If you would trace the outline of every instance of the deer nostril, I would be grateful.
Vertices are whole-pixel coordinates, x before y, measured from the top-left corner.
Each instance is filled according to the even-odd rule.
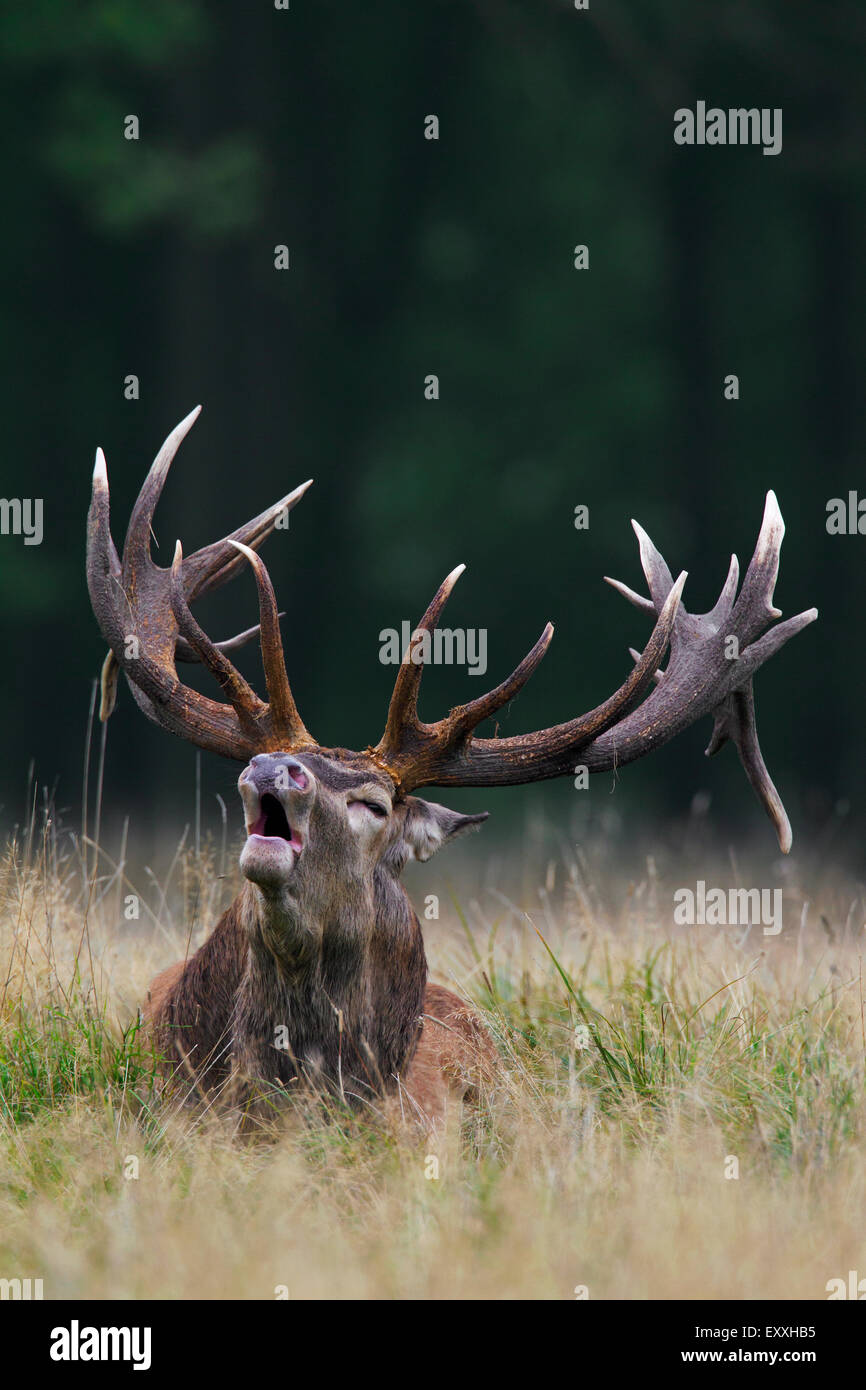
[[[300,762],[292,759],[284,764],[285,770],[296,788],[300,790],[305,790],[309,783],[309,777],[306,770]]]

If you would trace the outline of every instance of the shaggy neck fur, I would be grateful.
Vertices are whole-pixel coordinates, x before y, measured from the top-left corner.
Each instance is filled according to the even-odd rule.
[[[230,1029],[236,1079],[295,1084],[304,1077],[350,1098],[363,1099],[394,1088],[397,1075],[407,1067],[417,1042],[428,970],[420,927],[404,888],[382,867],[369,884],[343,895],[336,921],[301,911],[289,893],[266,894],[252,883],[246,884],[234,906],[249,944]]]

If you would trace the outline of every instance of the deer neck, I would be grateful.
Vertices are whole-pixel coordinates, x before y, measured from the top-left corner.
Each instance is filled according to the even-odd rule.
[[[265,895],[254,885],[246,884],[238,902],[248,941],[247,958],[237,997],[233,1030],[233,1051],[239,1072],[284,1084],[310,1079],[368,1094],[390,1089],[410,1059],[417,1040],[428,971],[420,927],[402,885],[384,877],[368,891],[348,892],[333,915],[303,909],[286,894]]]

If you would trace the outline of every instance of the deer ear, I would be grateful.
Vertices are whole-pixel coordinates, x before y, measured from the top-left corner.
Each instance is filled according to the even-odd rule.
[[[401,847],[407,858],[413,858],[422,862],[427,860],[447,842],[456,836],[479,827],[488,817],[488,812],[472,815],[464,815],[437,804],[410,795],[405,802],[405,815],[401,839]]]

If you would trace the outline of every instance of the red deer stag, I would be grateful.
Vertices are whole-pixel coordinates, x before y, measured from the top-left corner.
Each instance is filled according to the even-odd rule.
[[[174,453],[200,412],[196,409],[169,435],[140,490],[120,560],[110,536],[108,479],[102,450],[97,451],[88,524],[87,576],[92,606],[109,651],[103,671],[103,720],[113,708],[118,671],[124,670],[136,702],[150,719],[197,745],[245,764],[239,783],[248,833],[239,864],[247,883],[199,950],[153,980],[147,1012],[156,1036],[173,1065],[209,1096],[223,1090],[247,1103],[264,1089],[311,1079],[356,1102],[395,1092],[406,1109],[431,1126],[492,1067],[493,1048],[479,1020],[455,995],[429,982],[421,929],[399,877],[408,859],[426,860],[451,838],[479,826],[487,814],[463,815],[410,795],[418,787],[494,787],[571,775],[578,763],[595,773],[621,767],[667,742],[703,715],[715,717],[708,754],[731,739],[786,852],[792,843],[788,818],[762,759],[756,732],[752,685],[754,672],[792,636],[818,616],[814,608],[771,628],[779,613],[772,603],[784,526],[773,492],[768,493],[759,540],[739,594],[736,556],[715,608],[703,615],[688,614],[680,601],[686,573],[676,580],[644,531],[634,523],[650,597],[645,599],[617,581],[608,581],[654,622],[652,635],[621,687],[595,709],[558,725],[523,735],[479,739],[474,730],[516,696],[544,656],[554,631],[550,624],[511,676],[491,691],[429,725],[418,717],[422,633],[432,633],[463,566],[448,575],[422,618],[396,679],[384,732],[378,743],[359,752],[319,745],[302,722],[287,677],[273,587],[257,549],[306,491],[307,483],[222,540],[184,557],[179,541],[170,570],[153,564],[150,553],[151,523]],[[228,642],[213,643],[192,616],[189,605],[233,577],[248,562],[258,589],[260,624]],[[225,653],[258,633],[269,701],[263,703]],[[218,680],[225,702],[217,702],[182,684],[176,672],[176,660],[200,660]]]

